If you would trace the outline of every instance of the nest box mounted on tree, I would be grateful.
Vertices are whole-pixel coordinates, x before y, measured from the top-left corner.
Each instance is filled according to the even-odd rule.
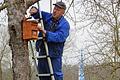
[[[38,23],[35,21],[33,21],[23,20],[22,31],[23,29],[23,39],[26,40],[34,40],[38,39],[38,28],[37,27]]]

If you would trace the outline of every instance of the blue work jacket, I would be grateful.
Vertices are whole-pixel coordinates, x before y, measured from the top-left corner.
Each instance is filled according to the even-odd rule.
[[[64,17],[65,16],[61,16],[57,22],[55,22],[55,29],[54,27],[52,31],[50,28],[53,22],[52,14],[51,13],[43,12],[42,10],[42,17],[44,25],[45,31],[46,29],[45,39],[48,45],[48,49],[50,57],[61,57],[63,52],[64,44],[66,40],[66,39],[69,35],[69,32],[70,26],[68,22]],[[36,45],[36,50],[40,52],[40,55],[44,55],[45,53],[45,49],[44,45],[43,40],[37,40]],[[39,32],[39,37],[43,35],[41,34],[43,33]],[[38,18],[38,15],[37,15],[35,16],[34,17],[34,18]]]

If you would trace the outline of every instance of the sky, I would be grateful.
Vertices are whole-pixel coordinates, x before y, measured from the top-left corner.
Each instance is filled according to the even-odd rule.
[[[4,1],[5,0],[0,0],[0,3]]]

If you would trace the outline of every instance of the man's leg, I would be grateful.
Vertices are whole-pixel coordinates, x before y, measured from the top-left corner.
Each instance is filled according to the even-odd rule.
[[[54,74],[55,78],[55,80],[63,80],[62,65],[62,57],[57,58],[59,57],[55,58],[51,58],[52,63],[53,67]]]

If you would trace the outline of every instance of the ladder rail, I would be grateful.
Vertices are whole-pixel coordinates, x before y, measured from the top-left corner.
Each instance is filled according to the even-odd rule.
[[[31,52],[32,52],[32,58],[34,62],[34,65],[35,65],[35,72],[36,72],[36,76],[39,76],[37,77],[37,80],[40,80],[39,77],[51,76],[51,79],[53,80],[54,78],[52,78],[53,74],[50,73],[45,73],[45,74],[39,74],[37,63],[36,59],[43,59],[43,58],[46,58],[47,59],[49,56],[43,55],[43,56],[35,56],[35,53],[32,45],[32,41],[31,40],[29,41],[30,47],[31,48]],[[52,67],[49,67],[52,68]],[[51,65],[50,65],[51,66]]]
[[[39,14],[40,17],[39,17],[42,29],[44,29],[44,24],[43,23],[41,11],[40,6],[39,0],[37,3],[38,4]],[[48,65],[50,69],[50,74],[54,74],[53,71],[53,69],[50,57],[47,57],[48,63]],[[49,56],[48,46],[46,41],[43,39],[44,44],[46,53],[46,56]],[[54,75],[51,75],[51,79],[54,80],[55,80]],[[45,35],[46,34],[42,33],[42,37],[45,37]]]
[[[35,71],[38,75],[39,74],[38,69],[37,63],[35,58],[32,58],[34,62],[35,67]],[[32,57],[35,57],[34,51],[32,46],[32,42],[30,40],[29,42],[32,53]],[[39,80],[38,76],[37,79],[38,80]]]

